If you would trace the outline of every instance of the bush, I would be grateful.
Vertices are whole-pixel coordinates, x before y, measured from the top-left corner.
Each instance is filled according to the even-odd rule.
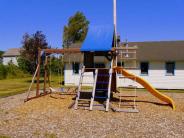
[[[0,80],[8,78],[14,79],[12,78],[19,78],[28,77],[29,75],[28,74],[23,72],[19,67],[13,64],[6,65],[6,66],[2,64],[0,64]]]
[[[26,73],[30,72],[28,73],[32,72],[31,71],[30,67],[31,65],[30,61],[29,61],[22,57],[19,57],[17,61],[18,63],[19,68]]]
[[[0,65],[0,80],[5,79],[6,79],[7,75],[7,70],[5,66],[1,64]]]
[[[28,75],[23,72],[19,67],[13,64],[8,64],[10,65],[6,66],[7,74],[7,78],[18,78],[27,77]]]

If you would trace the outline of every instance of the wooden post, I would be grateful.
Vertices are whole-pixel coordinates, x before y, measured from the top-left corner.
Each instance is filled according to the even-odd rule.
[[[40,73],[41,59],[41,50],[42,49],[38,48],[38,63],[36,64],[39,64],[37,75],[37,85],[36,92],[36,96],[39,96],[40,95],[39,90],[40,92]]]
[[[44,69],[44,91],[45,95],[47,92],[46,92],[47,78],[47,68],[48,60],[46,56],[45,60]]]

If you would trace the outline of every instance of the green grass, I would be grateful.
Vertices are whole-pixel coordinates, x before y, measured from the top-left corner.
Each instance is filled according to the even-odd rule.
[[[0,138],[11,138],[8,136],[0,135]]]
[[[10,79],[0,80],[0,98],[14,95],[26,92],[28,89],[30,85],[32,78],[33,77],[28,77],[24,78]],[[59,83],[60,77],[56,76],[52,76],[51,85],[54,87],[60,87]],[[43,88],[43,78],[39,79],[41,80],[40,87]],[[32,90],[35,90],[36,86],[36,82],[35,84],[34,82]]]
[[[28,77],[24,78],[10,79],[0,80],[0,98],[14,95],[26,92],[28,89],[32,79],[32,77]],[[61,82],[58,80],[63,80],[63,77],[62,79],[58,76],[54,75],[56,76],[52,76],[51,81],[51,86],[54,87],[60,87],[62,86],[58,83]],[[184,90],[158,90],[161,92],[169,92],[180,93],[184,93]],[[120,91],[127,91],[131,90],[132,91],[131,89],[119,88]],[[41,80],[40,87],[42,90],[43,86],[43,78],[39,79]],[[36,83],[34,83],[32,90],[35,90],[36,87]],[[137,91],[141,91],[146,92],[146,90],[144,89],[137,89]],[[91,89],[91,87],[85,87],[82,89]]]

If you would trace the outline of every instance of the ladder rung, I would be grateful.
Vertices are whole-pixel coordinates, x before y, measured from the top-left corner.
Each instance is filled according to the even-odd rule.
[[[121,106],[129,106],[133,107],[134,106],[139,106],[136,104],[137,105],[132,104],[128,104],[120,103]]]
[[[137,86],[128,86],[125,88],[137,88]]]
[[[96,96],[93,98],[100,99],[107,99],[107,96]]]
[[[139,97],[137,96],[132,96],[134,95],[131,96],[119,95],[119,97]]]
[[[93,77],[95,75],[84,75],[84,74],[81,76],[86,77]]]
[[[90,99],[78,99],[78,101],[90,101]]]
[[[106,77],[110,76],[110,74],[98,74],[98,78],[99,76],[102,77],[104,77],[102,76]]]
[[[100,91],[104,91],[109,89],[95,89],[98,91],[99,90]]]
[[[100,81],[95,84],[109,84],[109,82],[100,82]]]
[[[134,76],[119,76],[120,79],[126,78],[124,79],[128,78],[127,79],[131,78],[135,78],[136,80],[136,77]]]
[[[84,82],[80,83],[81,84],[95,84],[93,83],[82,83]]]
[[[116,109],[117,112],[121,112],[134,113],[138,113],[140,111],[137,109]]]

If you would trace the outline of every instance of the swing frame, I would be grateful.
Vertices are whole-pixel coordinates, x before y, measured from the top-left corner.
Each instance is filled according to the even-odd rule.
[[[36,78],[36,95],[31,97],[28,96],[25,100],[25,102],[26,102],[33,99],[41,97],[46,95],[51,94],[51,91],[47,91],[46,88],[47,84],[47,80],[48,78],[49,86],[50,88],[50,83],[49,79],[50,79],[48,75],[49,74],[47,69],[48,61],[47,56],[45,56],[46,59],[44,65],[44,78],[43,93],[40,92],[40,67],[42,63],[41,57],[42,57],[41,53],[44,52],[45,55],[50,54],[66,54],[79,53],[83,53],[80,50],[80,48],[72,48],[56,49],[42,49],[38,48],[38,57],[37,62],[38,60],[37,67],[37,72],[34,73],[36,74],[34,78]]]

